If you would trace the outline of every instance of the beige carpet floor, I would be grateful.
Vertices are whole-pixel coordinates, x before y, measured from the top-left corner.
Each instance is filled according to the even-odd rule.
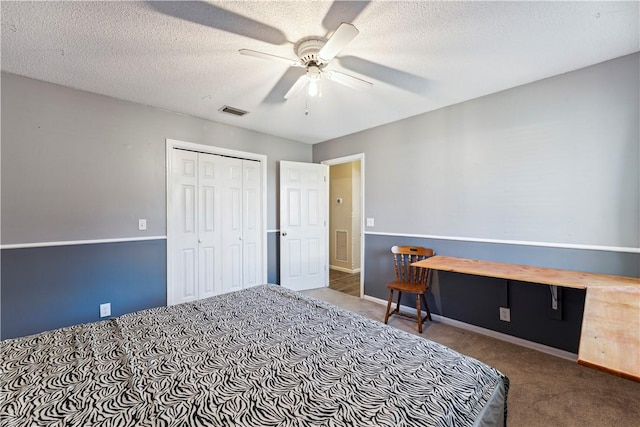
[[[508,426],[513,427],[563,426],[572,427],[640,427],[640,383],[618,377],[579,365],[575,362],[436,322],[427,322],[423,327],[423,336],[493,366],[510,378],[510,388],[508,398]],[[305,291],[307,295],[329,302],[378,321],[384,321],[385,306],[326,288]],[[393,315],[388,325],[418,335],[415,321]]]

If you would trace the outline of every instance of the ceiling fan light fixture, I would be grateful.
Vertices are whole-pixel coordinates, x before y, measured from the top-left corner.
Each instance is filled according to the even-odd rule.
[[[321,96],[320,89],[320,84],[319,80],[309,80],[308,89],[308,95],[312,97],[319,97]]]
[[[321,96],[320,88],[321,70],[317,65],[309,65],[307,69],[307,75],[309,83],[308,84],[308,95],[313,97],[317,97]]]

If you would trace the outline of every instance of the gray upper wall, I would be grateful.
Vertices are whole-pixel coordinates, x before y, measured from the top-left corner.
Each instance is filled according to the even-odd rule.
[[[476,99],[313,146],[313,161],[317,162],[361,152],[365,153],[365,216],[375,218],[375,227],[366,231],[554,243],[638,248],[640,244],[640,210],[639,54],[637,53],[572,72]]]
[[[166,181],[165,138],[173,139],[262,154],[268,157],[267,184],[267,228],[276,228],[277,220],[277,161],[284,160],[311,162],[312,150],[310,145],[86,92],[2,72],[1,78],[2,138],[1,190],[2,244],[153,236],[166,235]],[[147,218],[147,231],[137,231],[138,218]]]

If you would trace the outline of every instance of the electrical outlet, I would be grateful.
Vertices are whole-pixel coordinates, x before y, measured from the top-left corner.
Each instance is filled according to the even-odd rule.
[[[366,218],[366,226],[369,227],[373,227],[375,226],[375,222],[374,218]]]
[[[103,303],[105,304],[100,304],[100,317],[106,317],[111,316],[111,307],[110,303]]]
[[[139,219],[139,223],[138,226],[139,230],[146,230],[147,228],[147,220],[145,219]]]
[[[501,321],[510,322],[510,310],[509,308],[501,307],[499,308],[500,312],[500,319]]]

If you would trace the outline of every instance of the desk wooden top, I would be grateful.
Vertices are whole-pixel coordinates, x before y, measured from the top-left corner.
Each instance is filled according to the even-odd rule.
[[[437,270],[468,274],[580,289],[586,289],[585,304],[578,357],[579,363],[598,368],[640,382],[640,278],[598,274],[487,261],[475,260],[441,256],[436,256],[414,263],[413,265]]]
[[[640,278],[599,274],[565,270],[488,261],[439,256],[435,256],[415,263],[413,265],[437,270],[491,277],[542,284],[581,289],[585,289],[589,287],[640,287]]]

